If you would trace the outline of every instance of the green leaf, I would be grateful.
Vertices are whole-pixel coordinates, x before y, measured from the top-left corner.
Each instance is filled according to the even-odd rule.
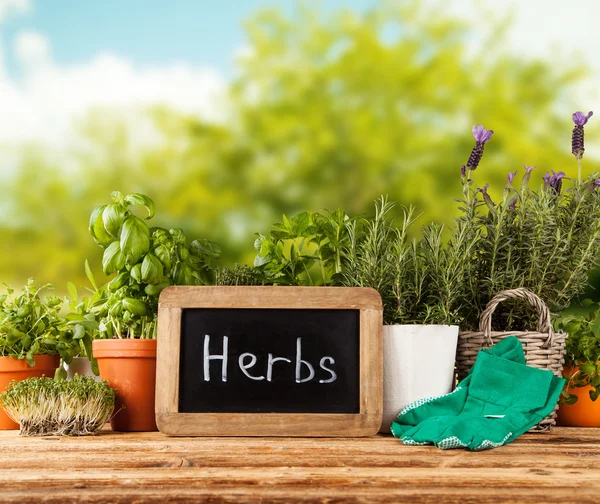
[[[90,233],[98,245],[104,248],[110,244],[115,239],[109,235],[104,226],[103,217],[103,213],[107,206],[108,205],[103,205],[96,208],[92,213],[90,219],[88,228]]]
[[[147,314],[147,308],[144,302],[138,299],[133,298],[129,297],[122,300],[123,308],[131,313],[135,315],[139,315],[141,316]]]
[[[578,400],[578,398],[577,396],[573,394],[569,394],[565,399],[565,401],[564,401],[567,405],[571,405],[575,404]]]
[[[125,218],[126,212],[126,208],[120,204],[114,203],[105,207],[102,213],[102,219],[104,226],[104,228],[109,235],[115,239],[118,239],[120,235],[120,230]]]
[[[170,254],[168,249],[165,245],[161,244],[154,249],[155,254],[163,264],[167,270],[170,270],[171,266]]]
[[[131,278],[133,278],[136,282],[140,283],[142,280],[141,268],[142,264],[138,263],[131,268],[130,273]]]
[[[129,264],[134,264],[140,260],[150,249],[150,230],[143,220],[133,215],[130,215],[126,217],[121,230],[120,241],[120,248]]]
[[[119,273],[116,277],[109,282],[107,286],[109,291],[114,292],[125,285],[126,285],[130,278],[130,274],[126,271],[122,271],[124,272]]]
[[[124,254],[121,251],[119,242],[116,241],[112,243],[105,249],[102,260],[103,270],[106,275],[109,275],[123,268],[126,262]]]
[[[86,258],[84,265],[86,275],[91,284],[97,292],[98,288],[96,284],[94,276],[90,267],[89,264],[88,260]]]
[[[150,296],[159,296],[163,289],[169,286],[169,282],[165,282],[158,285],[147,285],[144,290],[145,293]]]
[[[163,266],[160,260],[156,256],[151,253],[147,253],[142,263],[141,270],[142,281],[146,283],[155,285],[163,282]]]
[[[127,195],[124,200],[124,201],[130,205],[135,205],[144,206],[148,212],[148,217],[147,215],[146,220],[151,219],[155,214],[154,201],[147,196],[139,193],[133,193]]]
[[[581,372],[587,374],[592,373],[596,371],[596,365],[593,363],[588,363],[581,364],[580,367]]]
[[[208,257],[212,258],[217,259],[221,256],[221,248],[217,243],[204,239],[198,240],[193,240],[190,245],[190,250],[191,254],[197,257]]]
[[[63,380],[67,378],[67,372],[63,365],[61,365],[56,369],[55,373],[54,378],[56,380]]]
[[[85,335],[86,333],[85,328],[82,324],[78,324],[73,327],[73,339],[78,340],[78,339],[82,339]]]
[[[71,281],[67,282],[67,287],[72,300],[75,301],[79,300],[78,299],[78,294],[77,290],[75,286]]]

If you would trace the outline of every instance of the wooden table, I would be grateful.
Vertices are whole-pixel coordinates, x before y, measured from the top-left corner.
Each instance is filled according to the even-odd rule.
[[[508,446],[474,454],[463,450],[442,451],[431,447],[408,447],[390,436],[379,435],[371,438],[169,438],[157,433],[115,433],[104,431],[94,438],[22,438],[15,432],[0,432],[0,502],[171,502],[207,500],[213,502],[445,502],[468,503],[535,502],[600,502],[600,429],[557,428],[550,434],[527,434]]]

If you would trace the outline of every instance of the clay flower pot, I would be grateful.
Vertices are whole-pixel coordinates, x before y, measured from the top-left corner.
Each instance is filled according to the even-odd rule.
[[[57,355],[34,355],[35,366],[30,367],[25,359],[21,360],[11,357],[0,357],[0,392],[4,392],[9,384],[14,380],[21,381],[31,377],[39,377],[46,376],[52,378],[60,362],[60,357]],[[15,430],[19,429],[19,424],[10,419],[3,409],[0,409],[0,430]]]
[[[156,340],[142,339],[110,339],[110,340],[93,340],[93,355],[98,361],[101,379],[108,381],[109,385],[116,390],[115,413],[111,419],[111,426],[114,431],[153,431],[157,430],[155,419],[155,388],[156,366]]]
[[[583,387],[569,388],[568,392],[577,396],[578,400],[574,405],[561,404],[558,411],[558,424],[562,426],[581,427],[600,427],[600,398],[593,402],[589,396],[590,386]],[[577,367],[569,367],[565,366],[563,370],[563,376],[567,379],[579,370]]]

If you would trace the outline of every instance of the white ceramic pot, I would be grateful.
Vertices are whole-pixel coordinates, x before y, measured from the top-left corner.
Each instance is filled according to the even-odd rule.
[[[87,357],[75,357],[70,364],[66,365],[67,373],[67,378],[70,379],[77,373],[81,376],[85,375],[93,377],[96,381],[100,381],[102,379],[93,373],[90,362]]]
[[[413,401],[427,397],[444,395],[452,391],[455,385],[455,361],[459,326],[439,325],[383,325],[383,372],[384,376],[383,421],[380,432],[390,433],[390,426],[402,409]]]

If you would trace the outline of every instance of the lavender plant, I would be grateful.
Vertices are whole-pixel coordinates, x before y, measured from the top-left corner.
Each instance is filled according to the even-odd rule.
[[[488,192],[488,186],[472,191],[472,182],[461,169],[463,184],[462,214],[452,232],[455,237],[460,227],[465,227],[477,237],[473,257],[476,265],[471,278],[471,303],[464,303],[465,311],[461,313],[464,330],[475,329],[478,324],[477,316],[492,297],[502,290],[524,287],[534,292],[545,301],[553,312],[560,312],[567,307],[575,296],[583,292],[590,271],[596,263],[597,250],[600,245],[600,194],[597,189],[600,182],[598,175],[593,175],[582,181],[568,179],[563,172],[546,173],[539,187],[533,187],[532,175],[534,168],[526,165],[525,172],[519,186],[515,186],[516,172],[509,173],[501,201],[494,202]],[[505,330],[520,329],[531,323],[529,310],[508,303],[494,319]],[[591,115],[578,112],[573,117],[576,124],[573,134],[573,151],[580,167],[583,154],[583,125]],[[570,183],[567,188],[562,187],[564,182]]]

